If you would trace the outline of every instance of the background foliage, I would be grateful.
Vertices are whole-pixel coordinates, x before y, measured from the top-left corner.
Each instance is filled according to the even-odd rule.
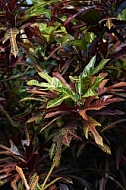
[[[10,189],[19,190],[27,189],[36,190],[70,190],[77,189],[92,190],[115,189],[126,190],[126,182],[125,178],[126,174],[126,129],[125,125],[126,121],[126,36],[126,4],[124,0],[105,1],[53,0],[47,1],[43,0],[39,1],[32,1],[32,4],[28,4],[25,0],[21,1],[12,0],[8,1],[0,0],[0,128],[1,132],[0,139],[0,181],[1,187]]]

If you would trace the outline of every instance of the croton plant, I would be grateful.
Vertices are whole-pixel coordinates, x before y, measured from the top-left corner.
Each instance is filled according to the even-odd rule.
[[[113,189],[122,190],[126,190],[126,182],[125,178],[126,170],[126,129],[125,124],[126,120],[125,116],[126,112],[126,4],[124,0],[110,0],[106,1],[102,0],[41,0],[37,1],[13,0],[4,1],[0,0],[0,133],[0,183],[1,187],[16,190],[73,190],[80,189],[89,190],[104,189],[108,190]]]

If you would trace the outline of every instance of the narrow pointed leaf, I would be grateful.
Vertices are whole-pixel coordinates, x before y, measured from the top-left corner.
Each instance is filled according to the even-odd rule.
[[[108,154],[112,155],[111,154],[111,149],[105,144],[102,145],[104,146],[98,145],[102,150]]]
[[[39,84],[39,82],[38,81],[33,79],[33,80],[28,81],[27,84],[27,85],[31,86],[35,85],[35,86]]]
[[[94,56],[94,58],[93,56],[87,65],[84,69],[82,73],[82,77],[85,77],[89,75],[90,73],[91,75],[94,68],[94,65],[96,61],[96,56]]]
[[[86,123],[83,127],[83,131],[86,138],[87,140],[88,138],[89,128]]]
[[[98,132],[95,127],[97,126],[101,126],[101,124],[92,118],[90,117],[86,118],[89,120],[85,120],[84,131],[83,129],[85,136],[86,134],[86,138],[88,138],[88,136],[87,132],[89,132],[90,131],[92,134],[94,138],[96,143],[101,146],[103,146],[103,140],[99,133]],[[89,131],[85,128],[89,127],[87,128],[89,128]],[[83,118],[83,114],[79,114],[82,116]]]
[[[60,96],[59,97],[49,101],[47,105],[47,109],[50,108],[55,107],[59,105],[66,99],[70,98],[72,96],[68,95],[62,94],[64,95]]]
[[[90,87],[87,92],[81,97],[86,98],[88,97],[97,95],[97,94],[94,90],[93,91]]]
[[[102,146],[103,148],[103,139],[98,132],[95,127],[97,126],[95,125],[100,126],[101,126],[101,124],[97,122],[97,121],[90,117],[87,118],[90,120],[84,122],[88,123],[87,124],[90,130],[94,137],[95,141],[97,144]]]
[[[106,64],[109,60],[110,59],[103,59],[94,69],[92,74],[94,74],[92,75],[96,74],[103,69]]]
[[[20,102],[29,101],[33,100],[34,102],[34,100],[37,101],[42,101],[43,103],[43,99],[32,97],[26,97],[22,99],[21,98]]]
[[[43,72],[40,72],[38,73],[40,77],[44,79],[49,83],[51,84],[52,83],[52,79],[47,73]]]

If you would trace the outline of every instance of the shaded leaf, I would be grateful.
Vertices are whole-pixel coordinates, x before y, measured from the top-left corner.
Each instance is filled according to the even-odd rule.
[[[94,69],[92,74],[95,75],[96,74],[103,69],[106,64],[109,60],[110,59],[103,59]]]
[[[43,103],[43,100],[39,98],[31,97],[26,97],[22,99],[21,98],[20,102],[29,101],[33,100],[38,101],[42,101]]]
[[[42,116],[35,116],[33,117],[29,119],[28,119],[26,123],[38,122],[39,120],[39,123],[42,119]]]
[[[89,9],[89,10],[83,13],[82,11],[82,14],[77,17],[79,18],[88,24],[91,25],[98,23],[100,19],[100,11],[96,9]]]

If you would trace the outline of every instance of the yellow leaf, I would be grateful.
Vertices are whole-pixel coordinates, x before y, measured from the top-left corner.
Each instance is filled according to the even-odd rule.
[[[96,143],[101,146],[103,146],[103,140],[99,133],[98,132],[95,127],[97,126],[101,126],[101,124],[94,119],[88,116],[87,119],[89,120],[85,120],[85,123],[83,129],[84,133],[86,138],[88,139],[88,135],[89,131],[91,132],[94,138]]]
[[[106,153],[111,155],[111,149],[105,144],[102,145],[104,146],[99,145],[100,148],[105,152],[106,152]]]
[[[27,181],[23,171],[19,166],[16,166],[16,170],[21,178],[26,188],[26,190],[30,190],[30,188]]]

